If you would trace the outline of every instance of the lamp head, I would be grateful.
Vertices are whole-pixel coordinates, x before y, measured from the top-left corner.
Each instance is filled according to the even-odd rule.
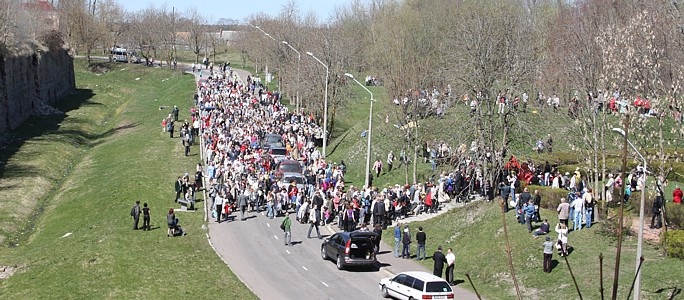
[[[288,45],[288,42],[284,41],[282,41],[282,43]]]
[[[270,36],[270,34],[269,33],[265,33],[266,36]]]
[[[306,52],[307,55],[313,56],[313,53],[311,52]]]
[[[612,128],[612,132],[613,131],[619,134],[624,137],[625,135],[625,131],[621,128]]]
[[[344,73],[344,75],[350,78],[354,79],[354,76],[352,74],[348,73]]]

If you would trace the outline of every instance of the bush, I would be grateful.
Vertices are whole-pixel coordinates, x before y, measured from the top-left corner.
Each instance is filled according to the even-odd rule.
[[[673,231],[668,231],[667,236],[667,250],[669,256],[684,259],[684,230],[671,230]]]
[[[679,229],[684,229],[684,205],[680,204],[677,204],[670,202],[666,204],[666,213],[667,223],[670,228]]]
[[[534,194],[534,190],[539,190],[541,198],[541,207],[547,209],[553,210],[555,211],[560,203],[561,198],[567,198],[569,191],[564,189],[555,189],[550,187],[536,186],[529,186],[530,192]]]
[[[612,215],[596,225],[598,228],[598,233],[606,236],[612,238],[617,238],[619,229],[619,221],[620,219],[618,215]],[[625,214],[623,217],[622,235],[627,236],[630,232],[630,223],[629,221],[631,218]]]

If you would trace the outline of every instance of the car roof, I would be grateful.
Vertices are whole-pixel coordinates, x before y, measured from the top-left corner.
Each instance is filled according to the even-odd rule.
[[[283,178],[288,177],[300,177],[305,178],[305,176],[303,174],[295,172],[284,172],[282,175]]]
[[[287,159],[289,160],[283,160],[278,163],[281,164],[296,164],[301,166],[300,162],[296,160],[291,160]]]
[[[425,282],[441,281],[445,281],[445,280],[430,273],[421,271],[405,271],[407,272],[402,272],[396,275],[404,274],[421,280]]]
[[[366,232],[357,230],[358,231],[348,232],[339,232],[336,234],[341,235],[347,237],[364,237],[377,236],[377,234],[373,232],[369,231]]]

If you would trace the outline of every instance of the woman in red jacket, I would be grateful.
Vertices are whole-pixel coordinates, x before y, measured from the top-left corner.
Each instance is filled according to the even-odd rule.
[[[681,204],[684,193],[682,191],[679,186],[676,186],[675,190],[673,192],[673,202],[679,204]]]

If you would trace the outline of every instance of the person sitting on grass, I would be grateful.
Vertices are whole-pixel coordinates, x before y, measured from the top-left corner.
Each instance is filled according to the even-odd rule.
[[[534,237],[535,239],[539,237],[541,235],[545,235],[549,233],[550,231],[550,226],[547,219],[544,219],[543,223],[542,223],[538,229],[533,232]]]

